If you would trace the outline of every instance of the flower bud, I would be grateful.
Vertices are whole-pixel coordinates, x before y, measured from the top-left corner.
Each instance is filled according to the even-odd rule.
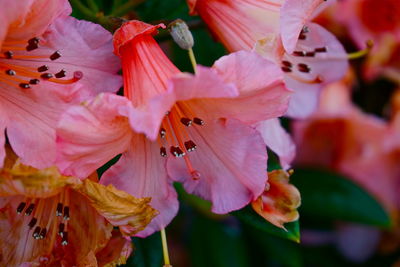
[[[194,40],[192,35],[187,25],[183,20],[179,19],[178,19],[168,24],[168,29],[172,37],[177,44],[183,49],[188,50],[192,48],[194,44]]]

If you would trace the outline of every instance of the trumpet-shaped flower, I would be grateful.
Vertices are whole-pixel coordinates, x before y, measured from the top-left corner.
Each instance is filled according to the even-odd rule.
[[[0,172],[0,196],[1,200],[0,217],[0,261],[2,266],[18,266],[23,263],[29,263],[35,266],[50,265],[58,262],[65,266],[96,266],[96,253],[106,249],[107,242],[115,243],[115,255],[102,260],[110,263],[111,261],[121,262],[132,249],[122,240],[117,238],[110,241],[112,226],[119,226],[121,231],[125,235],[130,235],[143,229],[155,215],[156,211],[149,206],[150,198],[138,199],[111,186],[106,186],[99,184],[94,176],[84,180],[60,175],[55,167],[40,170],[21,164],[15,156],[9,155],[3,168]]]
[[[231,52],[242,50],[254,50],[265,57],[278,63],[285,75],[285,80],[287,87],[295,91],[289,106],[288,115],[294,117],[306,117],[316,108],[320,89],[325,84],[340,79],[347,69],[347,56],[343,47],[333,35],[317,24],[310,22],[314,15],[331,2],[320,0],[262,0],[258,1],[250,0],[187,0],[192,14],[198,13],[206,23],[211,31],[225,46]]]
[[[102,91],[117,91],[121,84],[120,77],[115,74],[119,68],[118,59],[111,54],[111,35],[98,25],[83,21],[79,21],[67,15],[72,11],[67,0],[46,1],[42,0],[10,1],[1,0],[0,5],[5,8],[0,9],[0,91],[0,126],[2,133],[0,137],[0,163],[5,157],[4,147],[5,139],[4,130],[6,130],[8,139],[15,151],[24,163],[40,168],[51,166],[55,159],[55,127],[61,112],[71,103],[76,102]]]
[[[108,94],[102,94],[84,105],[71,108],[63,115],[58,128],[58,142],[60,150],[58,166],[66,173],[83,177],[106,162],[115,155],[122,153],[120,160],[105,173],[100,182],[113,185],[136,196],[152,197],[152,205],[161,213],[140,236],[145,236],[167,225],[176,214],[178,207],[176,192],[171,185],[172,181],[180,181],[188,191],[211,201],[213,213],[225,213],[243,207],[262,193],[266,180],[265,172],[267,157],[265,146],[262,137],[250,124],[282,115],[286,110],[290,91],[284,87],[280,70],[273,64],[254,53],[244,51],[221,58],[210,68],[199,66],[195,75],[180,72],[168,59],[152,36],[163,25],[153,26],[137,21],[130,21],[122,26],[114,35],[115,52],[122,60],[125,98]]]

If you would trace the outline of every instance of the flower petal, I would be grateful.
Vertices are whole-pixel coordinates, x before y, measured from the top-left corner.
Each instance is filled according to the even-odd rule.
[[[112,184],[117,188],[123,190],[136,197],[151,197],[150,205],[161,213],[151,221],[145,230],[138,233],[136,236],[145,237],[166,227],[175,216],[178,210],[178,202],[176,192],[172,186],[172,182],[167,178],[167,174],[165,168],[165,159],[159,155],[159,144],[151,142],[142,135],[137,134],[132,138],[132,142],[129,150],[122,155],[118,162],[102,175],[101,183],[107,185]]]
[[[131,130],[126,116],[127,110],[132,105],[127,99],[120,96],[104,93],[84,105],[72,107],[62,115],[57,130],[57,142],[58,152],[56,164],[64,174],[84,178],[118,154],[126,150],[130,141],[131,135]]]
[[[105,247],[100,251],[96,253],[97,262],[98,266],[113,267],[111,266],[126,264],[128,258],[132,253],[133,249],[133,245],[130,239],[124,238],[118,230],[112,230],[112,236],[108,243],[106,247]]]
[[[333,1],[321,0],[286,0],[283,4],[281,10],[280,24],[281,30],[281,36],[284,47],[288,54],[293,52],[299,38],[299,35],[304,25],[312,19],[313,15],[317,9],[324,8]]]
[[[104,217],[112,224],[120,227],[121,231],[124,235],[133,235],[146,227],[157,213],[148,203],[150,202],[150,198],[143,198],[139,199],[134,197],[123,191],[117,189],[112,185],[105,186],[96,182],[94,182],[89,179],[84,179],[82,185],[76,188],[80,193],[87,197],[91,205]]]
[[[264,142],[258,132],[252,128],[243,124],[236,120],[213,119],[207,116],[207,113],[202,114],[198,114],[196,109],[196,115],[201,116],[205,123],[201,128],[193,127],[190,131],[190,135],[197,146],[197,149],[186,156],[194,169],[191,174],[183,158],[168,158],[167,165],[168,173],[174,180],[183,182],[186,190],[190,193],[196,194],[212,202],[212,211],[219,214],[229,212],[241,208],[257,198],[264,190],[265,184],[267,178],[265,174],[267,161],[267,155]]]
[[[285,169],[288,169],[294,158],[296,153],[296,148],[294,143],[291,137],[285,130],[281,125],[279,119],[270,119],[256,124],[256,128],[261,134],[263,138],[266,145],[279,156],[281,166]]]
[[[252,207],[257,213],[276,226],[284,229],[284,223],[296,221],[299,217],[297,209],[300,205],[301,200],[299,192],[297,188],[289,183],[289,176],[284,170],[276,170],[268,173],[268,184],[267,188],[264,192],[256,201],[252,202]]]

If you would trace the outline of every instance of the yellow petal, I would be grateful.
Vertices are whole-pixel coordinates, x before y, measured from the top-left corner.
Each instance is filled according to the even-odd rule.
[[[113,230],[111,239],[109,241],[106,247],[104,248],[96,254],[97,260],[99,266],[108,267],[112,267],[124,264],[126,264],[127,260],[131,254],[133,249],[133,245],[130,239],[124,238],[119,231]]]
[[[111,185],[105,186],[92,181],[88,179],[84,180],[82,185],[77,186],[76,189],[82,194],[86,196],[93,207],[112,224],[115,226],[120,226],[121,232],[126,235],[132,235],[144,229],[157,214],[158,212],[149,205],[151,198],[136,198],[125,192],[117,189]]]
[[[299,217],[297,209],[300,205],[301,201],[300,193],[295,186],[289,184],[289,177],[288,173],[282,170],[276,170],[269,173],[269,177],[268,181],[269,185],[261,196],[256,200],[252,204],[253,209],[260,215],[277,227],[284,228],[284,223],[296,221]]]

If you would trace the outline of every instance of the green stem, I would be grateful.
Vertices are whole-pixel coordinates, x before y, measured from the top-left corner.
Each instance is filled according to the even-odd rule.
[[[122,5],[117,8],[112,12],[111,16],[113,16],[117,17],[125,15],[126,13],[138,5],[144,2],[146,0],[131,0],[126,3]]]
[[[94,13],[98,13],[99,12],[99,8],[97,4],[94,0],[86,0],[87,3],[89,7]]]
[[[94,13],[88,8],[84,5],[78,0],[70,0],[73,6],[79,10],[84,15],[91,20],[95,19],[96,17]]]

